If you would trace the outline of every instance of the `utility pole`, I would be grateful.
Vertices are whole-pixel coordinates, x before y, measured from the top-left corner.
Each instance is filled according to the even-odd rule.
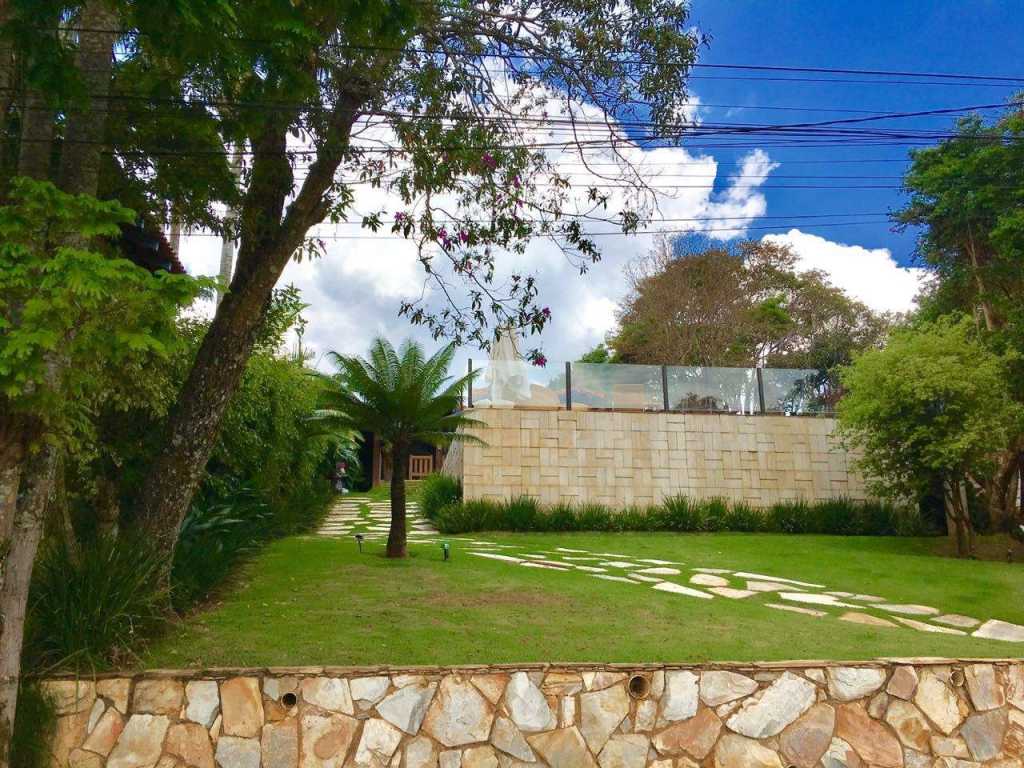
[[[219,305],[232,279],[235,253],[235,228],[238,222],[239,212],[237,207],[233,206],[228,208],[225,218],[225,235],[222,240],[219,276],[216,301]],[[230,168],[237,186],[241,175],[241,157],[238,151],[231,153]]]

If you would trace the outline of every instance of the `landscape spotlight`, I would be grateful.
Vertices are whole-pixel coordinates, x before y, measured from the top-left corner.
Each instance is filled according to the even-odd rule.
[[[355,539],[359,548],[359,552],[362,553],[362,546],[364,538],[363,534],[359,534],[355,534]]]
[[[443,557],[444,561],[448,561],[450,558],[450,544],[447,542],[442,543]]]

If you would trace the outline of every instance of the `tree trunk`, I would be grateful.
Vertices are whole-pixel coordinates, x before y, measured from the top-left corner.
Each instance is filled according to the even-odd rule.
[[[7,768],[10,764],[10,742],[16,711],[25,615],[33,566],[42,531],[49,494],[54,485],[53,472],[58,462],[52,455],[57,449],[45,445],[28,463],[26,474],[26,485],[18,501],[16,518],[9,552],[4,563],[4,578],[0,593],[0,615],[4,621],[0,633],[0,768]]]
[[[227,295],[223,299],[203,340],[188,377],[169,416],[162,450],[150,466],[140,500],[140,524],[167,555],[166,568],[168,573],[181,523],[203,475],[207,461],[214,448],[223,416],[240,383],[253,346],[256,334],[270,301],[273,288],[290,255],[290,250],[282,250],[279,245],[277,253],[261,253],[260,257],[265,260],[255,272],[238,272]]]
[[[408,470],[409,449],[405,444],[396,442],[392,449],[392,472],[390,484],[391,512],[391,520],[386,552],[388,558],[404,558],[407,554],[406,507],[406,478]]]
[[[51,176],[52,142],[54,131],[54,111],[43,94],[34,89],[29,89],[25,96],[22,112],[21,141],[19,152],[17,172],[19,176],[24,176],[39,180],[49,180]]]
[[[65,139],[61,154],[60,186],[66,193],[96,195],[101,157],[100,148],[105,132],[113,57],[113,46],[117,38],[118,18],[116,11],[104,0],[87,0],[82,15],[79,48],[76,54],[76,67],[85,87],[88,103],[82,108],[69,110]]]
[[[352,126],[359,116],[357,106],[367,94],[352,94],[350,99],[340,99],[331,120],[331,129],[285,214],[285,204],[293,191],[293,175],[286,155],[288,126],[277,113],[270,114],[262,135],[253,141],[253,159],[248,188],[241,210],[241,238],[236,267],[229,291],[220,303],[187,378],[170,413],[161,450],[149,468],[139,501],[140,525],[166,553],[165,576],[169,571],[180,526],[197,488],[217,438],[222,418],[241,380],[253,346],[255,336],[271,300],[272,291],[293,252],[301,245],[309,228],[323,220],[329,209],[328,193],[349,142]]]
[[[951,480],[945,483],[944,492],[948,534],[955,539],[958,557],[971,557],[973,553],[973,532],[967,505],[966,489],[962,481]]]

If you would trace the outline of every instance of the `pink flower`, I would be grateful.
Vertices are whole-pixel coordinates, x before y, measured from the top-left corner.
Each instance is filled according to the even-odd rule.
[[[537,353],[532,360],[532,364],[538,367],[542,367],[546,366],[547,360],[545,356],[541,353]]]
[[[493,170],[496,166],[496,160],[489,152],[485,152],[481,159],[484,165]]]
[[[550,319],[551,315],[551,311],[548,307],[544,307],[541,311],[541,313],[544,317],[546,319]]]
[[[464,230],[460,230],[459,235],[459,241],[464,244],[468,242],[469,236],[468,238],[468,233]]]

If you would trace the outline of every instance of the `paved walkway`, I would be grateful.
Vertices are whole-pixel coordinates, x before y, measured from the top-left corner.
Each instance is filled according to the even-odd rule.
[[[891,602],[883,596],[831,590],[825,585],[775,575],[689,565],[683,562],[637,557],[621,552],[597,552],[575,548],[534,549],[467,536],[444,537],[444,541],[457,542],[465,554],[514,566],[585,576],[695,599],[751,600],[762,603],[768,609],[788,611],[816,618],[832,617],[847,622],[878,627],[907,627],[921,631],[1024,643],[1024,626],[995,619],[983,619],[945,612],[934,606]],[[331,510],[317,535],[347,538],[361,533],[367,541],[386,539],[390,522],[390,501],[371,501],[364,497],[342,497]],[[421,515],[415,501],[407,504],[409,543],[438,543],[439,532]]]

